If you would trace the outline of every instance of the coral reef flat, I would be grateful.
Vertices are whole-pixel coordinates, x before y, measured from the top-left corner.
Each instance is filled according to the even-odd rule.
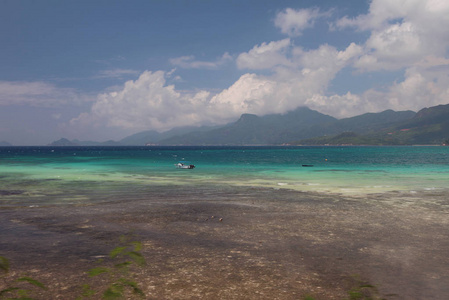
[[[119,236],[126,235],[142,242],[147,265],[137,270],[133,275],[148,299],[302,299],[307,295],[320,299],[343,299],[351,288],[362,282],[375,286],[379,296],[388,299],[446,299],[449,294],[449,235],[448,200],[445,195],[436,194],[425,199],[418,194],[409,195],[390,193],[366,195],[362,197],[264,188],[230,187],[216,190],[181,189],[167,194],[156,192],[137,198],[80,205],[56,205],[25,207],[7,207],[0,209],[0,255],[10,259],[12,277],[25,274],[39,280],[47,286],[49,290],[36,290],[34,295],[39,299],[74,299],[80,295],[82,284],[88,282],[98,288],[106,284],[99,278],[90,278],[85,274],[101,258],[107,258],[108,252],[120,243]]]

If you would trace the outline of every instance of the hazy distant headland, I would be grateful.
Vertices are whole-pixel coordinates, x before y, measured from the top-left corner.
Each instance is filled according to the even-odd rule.
[[[5,141],[0,141],[0,146],[11,146],[13,145]]]

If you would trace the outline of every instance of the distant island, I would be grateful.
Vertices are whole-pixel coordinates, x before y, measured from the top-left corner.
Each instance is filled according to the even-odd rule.
[[[102,142],[86,141],[73,140],[69,140],[65,138],[62,138],[49,144],[47,145],[49,146],[53,146],[57,147],[64,146],[117,146],[124,145],[119,142],[111,141]]]
[[[187,127],[177,128],[161,133],[153,130],[143,131],[127,137],[119,141],[96,142],[61,139],[48,145],[53,146],[89,146],[174,145],[246,145],[250,146],[261,145],[449,145],[449,104],[425,108],[416,113],[412,111],[398,111],[388,110],[377,113],[368,113],[349,118],[337,119],[306,107],[300,107],[284,114],[273,114],[262,116],[250,114],[244,114],[236,121],[223,126],[204,127]]]

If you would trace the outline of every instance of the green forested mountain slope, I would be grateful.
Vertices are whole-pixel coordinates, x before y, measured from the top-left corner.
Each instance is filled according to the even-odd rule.
[[[422,109],[411,118],[389,124],[389,126],[365,133],[359,133],[350,130],[333,136],[324,136],[298,141],[294,144],[351,144],[358,145],[362,144],[373,145],[407,145],[444,144],[449,138],[449,105],[441,105]]]

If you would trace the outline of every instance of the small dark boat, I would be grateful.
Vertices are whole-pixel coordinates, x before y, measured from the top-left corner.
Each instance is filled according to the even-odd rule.
[[[302,167],[312,167],[315,165],[307,164],[303,164]]]
[[[188,163],[190,162],[183,161],[179,161],[181,162],[177,162],[179,163],[175,165],[177,168],[184,169],[194,169],[195,167],[195,165]]]

